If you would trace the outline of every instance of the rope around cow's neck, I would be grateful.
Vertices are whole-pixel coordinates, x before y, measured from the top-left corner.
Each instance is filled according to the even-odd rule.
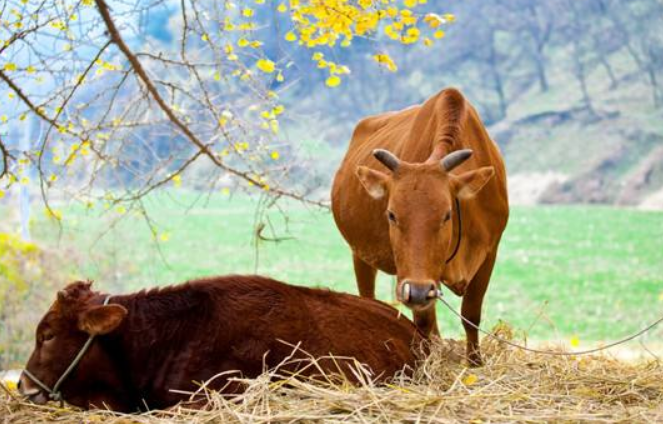
[[[454,249],[453,253],[451,255],[446,261],[447,264],[456,256],[459,250],[460,245],[461,241],[462,229],[461,212],[459,199],[456,196],[455,201],[455,203],[457,212],[458,224],[458,233],[457,242]]]
[[[601,347],[581,351],[571,352],[559,352],[542,350],[530,348],[512,342],[501,337],[495,335],[479,327],[464,317],[453,308],[442,296],[442,291],[439,290],[436,297],[454,314],[459,317],[462,321],[490,338],[518,349],[544,355],[559,356],[577,356],[590,354],[609,349],[616,346],[632,340],[646,333],[658,325],[663,322],[663,316],[636,333]]]

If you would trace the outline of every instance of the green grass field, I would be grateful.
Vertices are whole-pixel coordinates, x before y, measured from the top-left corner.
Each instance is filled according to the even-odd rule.
[[[257,250],[252,238],[256,212],[256,200],[218,195],[196,198],[192,192],[170,191],[151,197],[146,203],[151,216],[168,239],[155,241],[143,219],[130,213],[108,231],[111,219],[120,216],[114,212],[86,212],[76,209],[64,210],[65,224],[62,232],[45,219],[37,219],[33,226],[34,237],[42,245],[69,249],[78,252],[70,277],[97,279],[99,288],[130,290],[179,282],[187,279],[218,274],[255,272],[300,285],[327,287],[340,291],[356,292],[349,250],[337,231],[330,214],[293,203],[284,203],[285,215],[273,210],[266,214],[278,237],[292,237],[279,242],[261,242]],[[577,334],[582,344],[616,338],[640,328],[663,313],[663,213],[601,207],[515,207],[501,246],[498,261],[484,306],[484,327],[489,328],[501,319],[524,331],[533,339],[567,339]],[[439,318],[443,334],[454,337],[462,335],[462,328],[457,319],[439,305]],[[392,277],[380,275],[377,294],[382,300],[392,301]],[[663,327],[647,336],[648,340],[663,339]],[[458,299],[447,290],[448,297],[458,307]]]

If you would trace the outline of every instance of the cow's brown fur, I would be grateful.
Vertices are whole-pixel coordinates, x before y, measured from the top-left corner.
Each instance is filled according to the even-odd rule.
[[[397,295],[400,299],[403,280],[428,287],[443,281],[455,294],[463,296],[462,315],[475,324],[480,324],[482,302],[492,271],[500,239],[507,222],[509,209],[507,196],[505,167],[497,145],[490,138],[476,111],[457,89],[445,89],[420,105],[397,112],[390,112],[364,119],[356,127],[347,153],[335,177],[332,192],[332,206],[336,224],[351,248],[359,291],[362,296],[373,297],[376,270],[397,275]],[[415,323],[427,334],[438,334],[433,298],[425,307],[413,307]],[[439,162],[446,154],[461,149],[471,149],[474,155],[452,172],[446,173]],[[395,172],[390,172],[372,155],[373,149],[386,149],[400,158],[401,164]],[[481,363],[477,331],[466,324],[468,359],[474,364]],[[458,238],[458,217],[454,198],[459,198],[462,221],[462,236],[458,254],[447,265],[445,260],[452,255]],[[386,210],[392,211],[398,223],[389,225]]]
[[[381,379],[389,378],[405,367],[414,367],[416,347],[423,338],[412,323],[389,306],[380,302],[324,290],[292,286],[260,276],[226,276],[188,282],[182,285],[112,297],[109,306],[101,306],[106,295],[91,290],[89,283],[78,282],[70,284],[58,297],[37,328],[35,348],[25,368],[51,388],[91,333],[99,334],[75,371],[61,387],[66,402],[82,407],[106,407],[120,411],[133,411],[145,408],[165,408],[186,398],[169,390],[195,390],[198,386],[193,382],[203,382],[220,373],[236,371],[214,380],[210,387],[232,393],[243,389],[238,385],[226,385],[229,377],[256,377],[266,368],[275,366],[292,354],[294,344],[315,357],[329,356],[352,357],[365,364]],[[24,374],[21,378],[20,390],[35,402],[44,402],[47,396]],[[348,362],[327,360],[319,362],[326,372],[335,373],[347,371]],[[282,368],[281,373],[300,369],[296,363]],[[350,380],[356,379],[351,372],[345,372]],[[304,374],[318,372],[310,367]],[[305,357],[300,351],[294,358]]]

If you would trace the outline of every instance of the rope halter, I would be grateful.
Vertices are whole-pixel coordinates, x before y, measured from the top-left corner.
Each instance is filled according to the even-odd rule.
[[[25,368],[23,372],[29,379],[46,392],[51,400],[62,403],[63,401],[62,394],[60,388],[66,379],[73,371],[81,361],[83,357],[89,349],[96,335],[90,335],[89,337],[71,363],[56,382],[52,389],[40,380]],[[102,306],[107,306],[111,297],[110,295],[105,298]]]

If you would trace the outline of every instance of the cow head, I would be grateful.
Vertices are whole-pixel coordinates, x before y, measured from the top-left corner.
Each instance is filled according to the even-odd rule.
[[[75,282],[58,292],[57,299],[37,326],[35,346],[26,366],[27,371],[52,390],[57,381],[74,361],[77,355],[91,335],[100,336],[111,333],[121,324],[128,312],[125,308],[117,304],[101,305],[98,294],[91,291],[91,282]],[[122,409],[121,400],[114,394],[121,393],[122,385],[118,373],[108,355],[101,346],[97,337],[83,356],[73,372],[64,380],[60,388],[63,399],[74,405],[87,408],[93,405],[101,408],[105,404],[117,409]],[[31,401],[40,404],[46,403],[50,395],[24,372],[19,381],[19,391]]]
[[[471,150],[455,151],[441,158],[432,156],[424,163],[408,163],[401,161],[389,151],[378,149],[372,153],[391,172],[385,173],[362,166],[357,167],[356,174],[369,195],[376,199],[387,199],[384,219],[388,221],[390,240],[397,272],[397,298],[408,307],[418,310],[426,309],[434,303],[435,293],[444,270],[446,260],[453,252],[455,245],[453,219],[455,199],[469,199],[481,190],[494,174],[494,167],[484,167],[457,175],[449,173],[473,154]]]

